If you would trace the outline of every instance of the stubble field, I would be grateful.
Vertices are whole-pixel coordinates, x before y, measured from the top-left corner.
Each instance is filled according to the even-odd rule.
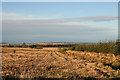
[[[40,49],[26,48],[17,48],[3,47],[2,50],[2,77],[5,78],[44,78],[74,78],[78,79],[83,78],[120,78],[120,56],[116,56],[112,54],[94,53],[87,52],[71,51],[70,50],[65,53],[63,53],[59,52],[59,48],[56,47],[52,48],[51,47],[47,48]],[[14,52],[15,50],[15,54]]]

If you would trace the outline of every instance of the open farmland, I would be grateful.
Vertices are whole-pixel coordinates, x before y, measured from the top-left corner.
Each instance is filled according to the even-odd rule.
[[[3,47],[2,50],[2,77],[5,78],[7,77],[12,78],[74,78],[78,79],[83,78],[120,78],[120,57],[119,55],[115,56],[114,54],[107,54],[99,53],[74,51],[72,51],[68,50],[64,53],[59,52],[60,48],[54,47],[46,47],[41,49],[27,48],[22,48],[12,47],[14,48],[7,47]]]

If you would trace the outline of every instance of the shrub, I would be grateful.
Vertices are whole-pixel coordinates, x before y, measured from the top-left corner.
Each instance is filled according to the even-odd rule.
[[[64,54],[65,54],[67,49],[65,48],[64,48],[59,51]]]
[[[14,47],[14,45],[10,44],[9,43],[9,47]]]
[[[27,48],[28,47],[25,42],[24,44],[23,42],[22,46],[23,48]]]
[[[36,48],[37,49],[42,49],[42,46],[41,45],[37,45]]]
[[[110,41],[108,42],[101,42],[94,44],[87,44],[77,45],[70,48],[68,49],[78,51],[82,51],[85,52],[83,51],[91,52],[104,53],[112,53],[116,55],[119,55],[120,53],[120,41],[118,40],[115,42]]]

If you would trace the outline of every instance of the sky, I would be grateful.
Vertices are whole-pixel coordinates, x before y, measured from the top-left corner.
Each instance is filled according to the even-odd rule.
[[[12,43],[21,43],[25,42],[28,43],[47,42],[94,42],[105,41],[116,40],[118,37],[118,22],[117,18],[118,14],[118,3],[116,2],[3,2],[2,5],[2,18],[3,22],[2,26],[3,42]]]

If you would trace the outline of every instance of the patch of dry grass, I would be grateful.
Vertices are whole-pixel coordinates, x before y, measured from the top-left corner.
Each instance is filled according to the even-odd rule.
[[[66,51],[66,53],[64,54],[60,53],[58,48],[46,48],[40,49],[22,48],[13,48],[5,47],[3,48],[2,49],[2,75],[3,77],[8,76],[12,76],[20,78],[33,78],[37,77],[52,78],[71,78],[69,77],[76,78],[85,77],[104,78],[120,78],[120,56],[116,56],[112,54],[92,53],[88,52],[70,51]],[[16,50],[15,54],[14,51],[14,50]]]

